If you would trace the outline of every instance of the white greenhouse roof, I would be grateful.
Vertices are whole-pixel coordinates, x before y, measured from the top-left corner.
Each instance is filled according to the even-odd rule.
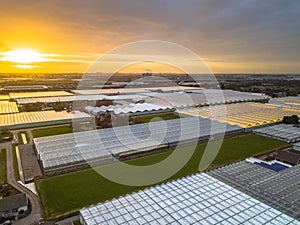
[[[255,198],[287,214],[296,219],[300,220],[300,196],[299,187],[300,165],[296,165],[279,171],[278,172],[249,161],[249,159],[209,171],[207,174],[223,182],[233,186],[239,190],[250,195]],[[299,220],[296,224],[300,224]],[[281,223],[273,223],[276,224],[283,224]]]
[[[268,126],[260,128],[255,129],[253,132],[256,134],[263,136],[269,137],[275,139],[281,140],[289,143],[291,142],[295,142],[300,141],[300,127],[296,127],[292,125],[284,124],[278,124],[276,125]]]
[[[27,98],[16,99],[17,103],[20,104],[24,104],[43,103],[53,103],[64,102],[83,101],[87,101],[108,100],[116,101],[121,100],[132,100],[137,101],[146,98],[146,96],[138,95],[111,95],[113,96],[105,95],[78,95],[74,96],[61,96],[47,97]]]
[[[241,92],[229,90],[207,89],[200,90],[185,90],[185,92],[160,93],[156,92],[144,93],[143,94],[150,97],[145,100],[148,103],[158,104],[163,106],[174,107],[184,107],[198,105],[216,104],[227,103],[241,102],[250,101],[257,101],[270,98],[268,96],[255,93]]]
[[[271,207],[216,179],[204,173],[200,173],[195,175],[187,177],[153,187],[131,194],[86,208],[80,210],[80,218],[84,225],[111,224],[214,224],[298,224],[298,221]]]
[[[79,90],[73,90],[72,92],[77,94],[84,95],[88,95],[107,94],[125,94],[153,92],[157,92],[166,91],[164,92],[173,91],[178,91],[187,90],[200,89],[198,88],[193,87],[175,86],[166,86],[162,87],[155,87],[135,88],[131,88],[133,87],[125,88],[117,88],[103,89],[99,89]]]
[[[284,106],[289,106],[293,107],[300,108],[300,97],[299,95],[297,96],[293,96],[278,98],[274,98],[269,100],[270,105],[271,104],[274,104]]]
[[[106,157],[113,154],[148,148],[153,148],[162,145],[173,143],[193,140],[215,134],[219,134],[223,127],[228,132],[233,132],[242,130],[242,128],[218,122],[214,124],[213,129],[211,129],[211,120],[193,117],[187,118],[154,122],[143,124],[124,126],[88,131],[39,138],[35,138],[34,141],[38,157],[41,161],[44,168],[63,167],[67,165],[85,160],[94,160],[97,158]],[[197,132],[190,127],[194,127],[200,125],[200,132]]]
[[[108,111],[111,112],[113,112],[115,114],[120,114],[124,113],[124,114],[141,112],[152,111],[164,110],[169,109],[173,109],[168,107],[153,104],[145,103],[130,103],[132,104],[120,105],[113,105],[97,107],[89,106],[85,107],[85,112],[87,112],[91,114],[96,115],[102,114]]]

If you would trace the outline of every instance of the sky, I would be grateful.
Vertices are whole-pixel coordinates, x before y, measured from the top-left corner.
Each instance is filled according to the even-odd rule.
[[[41,1],[37,0],[0,0],[1,9],[0,18],[0,72],[85,72],[102,55],[113,49],[130,42],[145,40],[157,40],[173,42],[194,52],[205,62],[214,73],[300,73],[300,0],[228,0],[224,1],[206,0],[110,0],[74,0],[70,1],[62,0]],[[142,66],[138,67],[131,66],[133,72],[144,72]],[[152,70],[166,72],[167,68],[153,66]],[[31,54],[26,54],[18,49],[31,49]],[[104,73],[106,68],[101,68]]]

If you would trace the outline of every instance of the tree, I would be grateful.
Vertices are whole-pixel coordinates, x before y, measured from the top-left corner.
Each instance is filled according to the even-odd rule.
[[[299,119],[297,115],[293,115],[291,116],[284,116],[282,123],[283,122],[285,124],[297,124],[299,121]]]

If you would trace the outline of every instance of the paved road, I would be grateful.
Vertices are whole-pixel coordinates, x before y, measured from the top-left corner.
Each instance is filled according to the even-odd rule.
[[[17,182],[14,175],[13,160],[12,149],[11,144],[9,141],[8,143],[4,143],[0,144],[0,148],[6,148],[7,150],[7,179],[8,183],[21,192],[26,193],[28,197],[32,207],[31,213],[26,217],[17,221],[15,221],[11,224],[16,225],[29,225],[33,223],[38,221],[41,217],[41,212],[40,203],[38,197],[29,190]]]

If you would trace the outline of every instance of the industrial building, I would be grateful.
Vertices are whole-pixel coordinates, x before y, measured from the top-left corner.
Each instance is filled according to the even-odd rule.
[[[217,122],[212,125],[210,120],[192,117],[187,118],[163,121],[152,122],[148,124],[139,124],[127,126],[123,126],[97,130],[91,131],[78,132],[70,134],[59,135],[39,138],[35,138],[34,142],[38,159],[45,174],[58,173],[76,169],[89,165],[86,163],[99,164],[105,164],[110,163],[115,160],[120,160],[163,150],[169,149],[177,146],[178,142],[182,144],[207,140],[211,136],[217,136],[221,134],[224,128],[225,136],[243,133],[245,130],[240,127]],[[199,132],[192,128],[199,125]]]
[[[298,224],[298,221],[285,214],[238,190],[204,173],[194,175],[156,186],[92,206],[80,210],[80,221],[82,225],[111,224]]]

